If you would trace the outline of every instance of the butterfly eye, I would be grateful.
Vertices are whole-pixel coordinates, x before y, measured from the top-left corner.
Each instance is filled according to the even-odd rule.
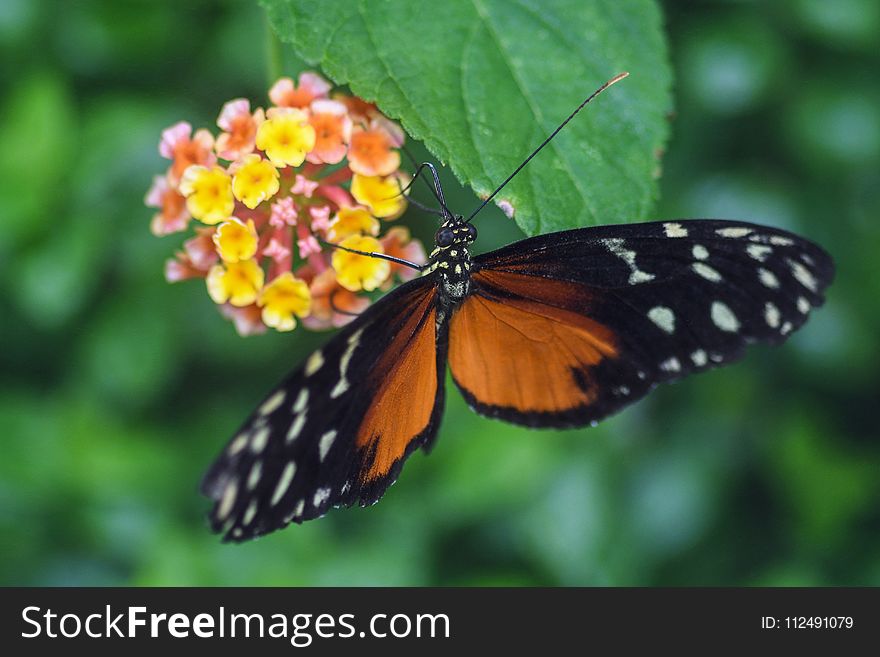
[[[472,224],[467,225],[468,236],[468,240],[472,242],[476,240],[477,236],[477,231],[476,227]]]
[[[436,244],[440,247],[449,247],[454,241],[454,234],[451,228],[445,227],[438,230],[435,237]]]

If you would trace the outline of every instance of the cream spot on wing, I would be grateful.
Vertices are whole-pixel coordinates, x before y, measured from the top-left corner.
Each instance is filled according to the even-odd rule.
[[[323,487],[325,488],[320,488],[315,492],[313,500],[313,506],[318,507],[322,505],[329,497],[332,490],[328,487]]]
[[[322,435],[319,441],[319,460],[323,461],[332,445],[337,434],[337,430],[331,430]]]
[[[246,510],[243,519],[243,525],[249,525],[254,518],[256,514],[257,508],[257,501],[253,500],[249,505]]]
[[[751,234],[753,229],[745,227],[728,227],[726,228],[716,229],[715,233],[722,237],[729,238],[740,238]]]
[[[651,321],[668,334],[672,334],[675,329],[675,316],[673,312],[670,308],[663,306],[657,306],[652,308],[648,312],[648,316]]]
[[[299,393],[291,410],[295,413],[301,413],[306,407],[308,401],[309,395],[309,389],[303,388]]]
[[[672,372],[678,372],[681,368],[679,360],[675,357],[671,357],[666,360],[660,363],[660,369],[665,371]]]
[[[771,289],[779,289],[779,280],[773,272],[761,267],[758,271],[759,278],[762,284]]]
[[[687,237],[688,233],[687,229],[679,223],[671,222],[669,223],[664,223],[663,225],[666,237],[671,238],[676,238]]]
[[[247,483],[247,487],[249,490],[253,490],[259,482],[261,475],[262,465],[261,461],[257,460],[252,466],[248,478]]]
[[[793,326],[791,322],[785,321],[780,329],[780,333],[783,335],[787,335],[793,328]]]
[[[765,322],[772,328],[778,328],[780,321],[780,310],[772,303],[768,301],[765,305]]]
[[[701,349],[698,349],[691,354],[691,359],[696,366],[701,367],[706,365],[707,361],[707,355],[705,351]]]
[[[722,331],[734,333],[739,330],[740,324],[734,313],[727,305],[720,301],[713,301],[711,308],[711,318],[714,324]]]
[[[311,376],[317,372],[323,365],[325,361],[321,351],[317,350],[307,360],[305,367],[305,376]]]
[[[694,262],[692,265],[692,269],[700,276],[712,282],[719,282],[723,279],[718,271],[703,262]]]
[[[231,456],[236,454],[242,450],[248,443],[249,437],[247,433],[240,434],[232,441],[227,449],[227,453]]]
[[[305,504],[305,500],[301,499],[297,504],[294,509],[293,517],[301,517],[303,513]]]
[[[293,442],[300,434],[305,424],[307,414],[304,412],[295,416],[286,436],[286,442],[289,443]]]
[[[251,437],[250,446],[251,450],[255,453],[260,453],[266,446],[270,433],[270,428],[264,426],[255,431]]]
[[[807,314],[810,310],[811,306],[808,300],[805,297],[801,296],[797,300],[797,307],[799,311],[803,314]]]
[[[693,245],[692,251],[693,257],[698,260],[704,260],[708,258],[709,254],[708,249],[704,246],[699,244]]]
[[[296,470],[296,465],[294,461],[290,461],[286,465],[274,490],[270,503],[271,506],[276,505],[282,498],[287,491],[294,477]]]
[[[769,243],[780,246],[790,246],[794,244],[794,241],[791,239],[786,237],[775,235],[769,236]]]
[[[277,391],[273,394],[259,407],[258,412],[259,414],[264,416],[270,414],[282,404],[287,393],[282,389]]]
[[[749,244],[746,249],[746,250],[750,257],[760,262],[764,262],[767,256],[772,253],[773,249],[769,246],[758,244]]]
[[[788,262],[795,278],[806,288],[814,292],[818,292],[818,282],[811,272],[802,264],[794,260],[789,259]]]
[[[232,479],[225,486],[217,511],[217,519],[223,521],[230,513],[234,505],[237,494],[238,487],[236,479]]]
[[[348,339],[348,345],[340,360],[340,379],[334,387],[330,394],[331,398],[337,398],[349,389],[349,383],[346,377],[348,367],[353,356],[354,352],[358,345],[363,329],[361,328],[351,335]]]
[[[627,264],[631,271],[628,283],[632,285],[645,282],[649,282],[656,277],[652,274],[639,270],[636,264],[636,252],[625,248],[625,241],[620,238],[603,239],[602,242],[611,253],[620,258]]]

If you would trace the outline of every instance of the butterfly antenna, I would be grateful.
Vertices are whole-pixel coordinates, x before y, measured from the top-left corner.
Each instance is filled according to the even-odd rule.
[[[419,163],[408,148],[406,146],[402,146],[401,148],[407,156],[414,167],[416,167],[416,172],[413,178],[405,189],[409,189],[418,177],[422,170],[427,166],[431,166],[433,171],[433,166],[428,163]],[[438,192],[430,183],[430,182],[423,178],[424,181],[435,198],[440,204],[444,206],[444,210],[448,213],[448,208],[445,207],[445,203],[442,197],[442,190]],[[436,171],[434,174],[435,181],[435,185],[439,185],[437,178]]]
[[[510,175],[470,214],[466,221],[468,223],[538,154],[574,117],[577,113],[598,95],[612,85],[628,76],[629,72],[623,72],[613,77],[602,85],[582,102]]]

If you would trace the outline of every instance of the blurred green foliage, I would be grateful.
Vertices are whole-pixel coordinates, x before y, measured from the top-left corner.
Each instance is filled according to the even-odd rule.
[[[0,583],[26,585],[349,585],[525,585],[880,584],[880,446],[874,409],[880,384],[877,329],[880,324],[880,102],[876,37],[880,30],[880,12],[874,0],[791,0],[777,3],[667,2],[665,10],[678,89],[657,217],[739,218],[782,226],[815,238],[835,255],[840,270],[826,306],[782,349],[755,348],[742,364],[657,389],[649,398],[592,430],[531,432],[477,417],[452,390],[438,445],[430,456],[414,455],[397,484],[375,508],[334,511],[325,518],[242,546],[221,545],[207,530],[196,486],[202,471],[237,424],[277,379],[326,336],[302,332],[241,340],[217,314],[200,283],[165,284],[161,270],[179,237],[153,238],[142,199],[152,175],[164,167],[155,149],[161,129],[180,119],[211,127],[223,101],[241,95],[263,102],[269,81],[265,18],[254,2],[4,1],[0,7],[0,346]],[[517,238],[515,226],[493,209],[480,216],[481,248],[490,249]],[[451,203],[467,211],[477,199],[446,176]],[[424,239],[432,235],[432,219],[412,212],[410,223]]]

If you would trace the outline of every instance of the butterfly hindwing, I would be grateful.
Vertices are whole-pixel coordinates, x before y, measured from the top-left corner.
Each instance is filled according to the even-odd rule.
[[[467,400],[479,413],[530,426],[577,426],[596,421],[644,395],[654,384],[735,360],[750,342],[780,343],[804,322],[812,308],[823,303],[822,293],[834,275],[830,257],[813,243],[781,230],[737,222],[698,220],[605,226],[568,231],[530,238],[476,258],[470,294],[451,321],[449,356],[453,377]]]
[[[418,279],[400,287],[376,303],[312,355],[267,396],[224,449],[203,480],[202,491],[215,501],[211,514],[212,528],[232,540],[246,540],[284,526],[323,515],[331,506],[369,504],[378,500],[397,476],[404,460],[414,449],[429,442],[435,433],[442,411],[445,350],[437,347],[435,319],[436,288],[427,279]]]

